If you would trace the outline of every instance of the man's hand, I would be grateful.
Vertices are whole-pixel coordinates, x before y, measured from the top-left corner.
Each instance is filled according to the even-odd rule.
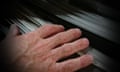
[[[7,56],[6,56],[8,59],[11,65],[15,65],[16,67],[16,72],[20,71],[21,72],[72,72],[85,67],[91,64],[93,60],[92,56],[90,55],[84,55],[80,57],[72,59],[67,60],[62,62],[56,62],[61,59],[69,56],[81,50],[83,50],[88,47],[89,43],[88,39],[86,38],[77,39],[81,36],[81,31],[78,29],[72,29],[65,31],[63,26],[59,25],[45,24],[47,25],[42,26],[34,31],[32,32],[27,33],[22,35],[19,34],[19,32],[18,28],[14,25],[12,25],[10,31],[7,36],[5,40],[3,42],[4,46],[6,46]]]

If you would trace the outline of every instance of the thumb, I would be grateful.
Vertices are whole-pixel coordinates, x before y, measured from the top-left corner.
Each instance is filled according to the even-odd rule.
[[[10,37],[17,36],[19,33],[18,27],[14,24],[13,23],[10,27],[10,29],[7,35],[7,37]]]

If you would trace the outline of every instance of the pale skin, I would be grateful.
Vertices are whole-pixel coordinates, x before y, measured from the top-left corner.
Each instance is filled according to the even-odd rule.
[[[20,35],[19,32],[19,30],[16,25],[13,24],[11,27],[9,32],[7,36],[3,42],[2,42],[7,49],[7,53],[6,57],[8,58],[10,65],[15,65],[16,69],[14,70],[17,72],[73,72],[79,69],[81,69],[88,66],[89,65],[93,62],[93,57],[90,55],[86,54],[80,57],[75,58],[63,61],[64,62],[56,62],[61,59],[69,56],[75,53],[85,49],[89,46],[89,40],[86,38],[80,38],[80,37],[82,33],[79,29],[76,28],[65,31],[63,26],[62,25],[58,25],[48,24],[42,26],[34,31],[24,34]]]

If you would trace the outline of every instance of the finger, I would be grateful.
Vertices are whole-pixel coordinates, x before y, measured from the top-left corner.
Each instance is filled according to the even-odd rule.
[[[88,39],[87,38],[84,38],[80,39],[74,42],[65,44],[63,46],[53,49],[50,54],[51,54],[53,60],[57,61],[61,59],[71,55],[81,50],[83,50],[88,47],[89,43]]]
[[[19,35],[20,31],[19,33],[18,27],[14,24],[13,23],[10,27],[10,29],[7,35],[7,37],[13,37]]]
[[[93,57],[90,55],[83,55],[83,56],[73,59],[72,59],[59,63],[56,64],[56,68],[59,70],[56,72],[73,72],[77,70],[81,69],[88,66],[89,65],[93,62]]]
[[[55,25],[51,24],[48,24],[44,25],[37,29],[38,32],[40,37],[43,38],[45,38],[52,35],[62,31],[64,31],[64,27],[61,25]]]
[[[71,41],[76,39],[80,37],[81,33],[82,32],[78,29],[70,29],[70,30],[63,32],[57,34],[51,37],[46,39],[45,41],[49,43],[50,44],[48,44],[50,49],[51,49],[57,46]]]
[[[66,42],[68,42],[77,38],[80,37],[81,33],[82,32],[78,29],[70,29],[70,30],[63,32],[57,34],[49,38],[42,40],[42,42],[40,41],[36,44],[35,48],[32,48],[36,51],[34,51],[35,53],[34,54],[38,53],[47,52],[56,47],[57,45],[62,44]],[[32,49],[31,51],[33,51]],[[38,49],[39,49],[39,50],[38,51]],[[40,49],[41,49],[41,50],[40,51]]]

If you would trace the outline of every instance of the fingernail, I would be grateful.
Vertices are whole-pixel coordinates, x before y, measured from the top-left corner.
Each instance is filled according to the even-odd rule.
[[[13,24],[11,26],[11,31],[12,29],[13,33],[16,33],[16,29],[17,31],[16,26],[17,25]]]
[[[80,32],[80,29],[76,28],[73,29]]]
[[[59,27],[64,28],[64,26],[62,25],[58,25]]]
[[[88,55],[90,60],[93,61],[94,60],[93,56],[89,54],[90,55]]]
[[[82,38],[83,43],[88,43],[89,45],[89,40],[86,38]]]
[[[17,26],[14,24],[13,24],[9,27],[12,29],[13,29]]]
[[[80,29],[76,28],[72,29],[69,30],[73,32],[72,33],[76,36],[80,37],[81,35],[81,33]]]
[[[92,55],[88,54],[86,54],[86,56],[89,60],[92,64],[94,59]]]

